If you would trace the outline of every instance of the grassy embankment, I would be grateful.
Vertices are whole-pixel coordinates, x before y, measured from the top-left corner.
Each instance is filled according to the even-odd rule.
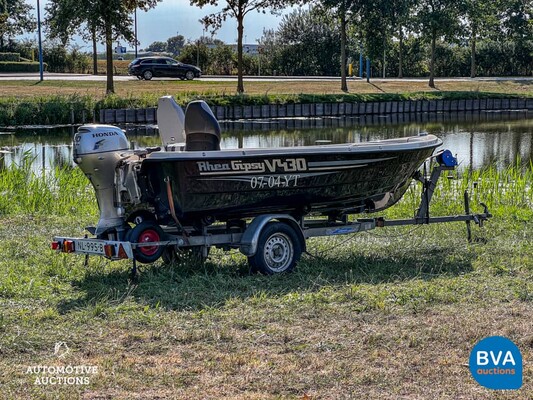
[[[94,110],[109,108],[140,108],[156,106],[158,98],[163,95],[173,95],[179,103],[184,105],[189,101],[200,98],[213,105],[246,104],[305,103],[320,102],[356,102],[427,99],[513,98],[520,97],[533,97],[533,86],[530,81],[447,81],[437,82],[437,89],[429,89],[426,82],[402,81],[381,81],[377,79],[369,84],[363,81],[349,81],[349,93],[343,93],[339,88],[339,82],[282,81],[278,82],[245,82],[247,94],[243,96],[235,94],[235,82],[156,80],[150,82],[133,80],[116,82],[116,95],[105,97],[105,83],[89,81],[47,81],[40,83],[24,81],[2,81],[0,88],[0,126],[28,124],[51,124],[70,123],[72,109],[76,116],[76,120],[81,121],[81,110],[85,110],[90,117]]]
[[[97,208],[91,191],[79,169],[58,171],[52,185],[29,173],[28,167],[0,171],[0,310],[0,386],[5,399],[74,398],[117,398],[124,399],[189,398],[296,399],[308,398],[429,399],[524,399],[533,397],[533,186],[533,165],[524,171],[514,168],[498,172],[492,169],[453,181],[444,180],[435,195],[434,214],[461,213],[462,190],[479,182],[473,199],[486,201],[495,215],[483,230],[475,229],[475,243],[466,243],[464,224],[395,228],[359,234],[346,243],[347,237],[309,241],[309,251],[316,256],[304,256],[294,274],[270,277],[249,274],[243,255],[214,251],[204,267],[152,265],[143,267],[138,285],[128,282],[129,265],[94,258],[85,269],[82,258],[55,254],[47,248],[51,237],[57,234],[83,235],[83,227],[96,222]],[[496,392],[483,389],[471,379],[467,364],[470,351],[477,340],[490,335],[506,335],[520,347],[524,360],[524,387],[518,392]],[[90,365],[99,368],[88,386],[34,386],[36,376],[26,374],[28,366],[37,365]],[[419,195],[414,189],[385,214],[390,217],[410,216]],[[53,354],[56,342],[67,342],[71,352],[61,359]]]

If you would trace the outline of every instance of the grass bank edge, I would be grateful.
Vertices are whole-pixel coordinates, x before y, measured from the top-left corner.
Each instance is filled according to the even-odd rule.
[[[75,121],[90,120],[93,114],[103,109],[118,109],[147,108],[156,107],[159,94],[144,94],[140,96],[128,95],[129,96],[110,95],[100,98],[87,94],[83,95],[77,94],[65,95],[57,94],[25,98],[13,96],[0,98],[0,126],[5,126],[39,124],[67,124],[72,122],[73,116]],[[358,103],[427,100],[473,100],[496,99],[504,100],[519,99],[533,99],[533,95],[526,93],[505,93],[478,91],[456,91],[397,93],[369,93],[321,94],[306,93],[294,94],[274,94],[248,95],[208,93],[196,91],[187,91],[172,94],[178,103],[183,106],[194,100],[202,99],[212,106],[254,106],[281,104],[344,103]]]

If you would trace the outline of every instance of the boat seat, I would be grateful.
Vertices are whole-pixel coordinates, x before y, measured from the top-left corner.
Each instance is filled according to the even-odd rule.
[[[185,113],[185,151],[209,151],[220,150],[220,141],[221,133],[219,124],[208,105],[202,99],[188,104]]]
[[[183,110],[175,101],[172,96],[163,96],[158,99],[157,117],[159,132],[163,146],[168,147],[185,142],[184,125],[185,116]]]

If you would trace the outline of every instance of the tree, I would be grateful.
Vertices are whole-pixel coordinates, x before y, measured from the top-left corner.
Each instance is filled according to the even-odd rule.
[[[33,8],[22,0],[0,0],[0,49],[4,48],[7,41],[18,35],[35,30],[36,24],[34,18],[30,17],[30,12]]]
[[[361,11],[361,22],[360,24],[365,45],[365,51],[368,59],[379,60],[386,52],[387,43],[391,38],[392,34],[391,29],[390,22],[388,18],[388,2],[385,0],[370,0],[363,3]],[[370,82],[370,71],[367,71],[367,82]],[[382,63],[385,65],[385,61]]]
[[[178,34],[175,36],[171,37],[167,39],[166,50],[168,52],[174,55],[175,56],[179,55],[182,48],[184,47],[185,43],[185,39],[183,35]]]
[[[476,55],[476,48],[478,36],[485,35],[498,25],[498,21],[496,20],[497,12],[497,2],[488,2],[484,0],[463,0],[462,6],[463,10],[464,24],[469,36],[471,52],[471,56],[470,77],[473,78],[477,76]]]
[[[147,47],[146,48],[145,50],[148,52],[166,52],[167,50],[167,43],[162,41],[155,41]]]
[[[233,50],[230,46],[223,44],[219,44],[214,48],[210,50],[210,54],[209,61],[210,67],[214,74],[219,74],[230,75],[235,67],[236,63],[235,54]]]
[[[429,86],[433,88],[435,87],[434,79],[435,75],[435,56],[436,42],[438,38],[443,37],[452,38],[454,34],[459,31],[459,3],[455,0],[420,0],[417,14],[421,32],[424,38],[430,42],[430,69]]]
[[[273,14],[288,4],[286,0],[225,0],[225,4],[221,11],[208,15],[201,19],[206,28],[211,27],[213,32],[219,29],[228,17],[237,19],[237,54],[238,72],[237,93],[244,93],[243,74],[243,43],[244,19],[247,14],[252,11],[256,11],[265,13],[268,8]],[[218,6],[220,0],[190,0],[190,4],[199,6],[201,8],[207,5]]]
[[[333,11],[323,8],[314,7],[309,10],[296,9],[289,14],[284,15],[277,30],[264,30],[260,43],[263,52],[265,63],[261,69],[288,75],[338,75],[340,70],[340,31],[337,17]]]
[[[71,0],[64,0],[62,1],[52,1],[46,8],[47,15],[46,18],[46,24],[48,35],[51,39],[58,39],[62,42],[63,46],[67,45],[71,37],[75,34],[81,35],[84,40],[88,40],[92,42],[93,75],[98,75],[97,50],[97,45],[98,41],[97,32],[97,20],[90,18],[91,13],[89,12],[88,3]]]
[[[184,46],[179,57],[179,60],[184,63],[196,65],[199,67],[201,66],[205,66],[208,64],[209,56],[209,51],[208,47],[204,44],[197,41],[194,43],[189,43]]]
[[[498,17],[500,21],[502,30],[506,37],[510,37],[517,41],[521,41],[532,40],[533,36],[533,3],[529,0],[509,0],[501,3],[500,10]]]
[[[359,10],[359,1],[353,0],[321,0],[325,9],[333,9],[336,16],[339,22],[340,34],[340,59],[341,81],[341,91],[348,92],[346,70],[346,44],[347,40],[346,35],[347,24],[349,20],[353,18],[355,14],[357,14]]]
[[[106,93],[114,93],[113,70],[113,41],[122,38],[130,43],[134,41],[132,12],[139,8],[145,11],[155,6],[159,0],[51,0],[47,7],[48,19],[51,23],[51,29],[63,29],[67,32],[63,35],[70,37],[72,33],[82,28],[84,25],[90,29],[94,29],[95,36],[103,38],[106,48],[106,60],[107,74]],[[69,18],[64,18],[65,14]]]
[[[391,0],[387,3],[390,5],[386,8],[386,14],[385,16],[389,26],[392,36],[397,35],[399,48],[398,55],[398,77],[403,79],[403,53],[404,31],[411,21],[411,11],[417,0]]]

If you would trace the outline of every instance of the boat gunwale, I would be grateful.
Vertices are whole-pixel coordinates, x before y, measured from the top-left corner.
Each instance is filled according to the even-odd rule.
[[[414,151],[438,147],[442,144],[442,140],[436,136],[432,135],[416,136],[359,143],[330,144],[326,145],[296,146],[287,147],[265,148],[228,149],[205,151],[165,151],[153,152],[146,157],[145,161],[167,161],[183,159],[213,158],[218,159],[241,157],[267,157],[272,156],[295,157],[299,157],[317,154],[322,155],[341,154],[363,154],[381,152],[391,152]]]

